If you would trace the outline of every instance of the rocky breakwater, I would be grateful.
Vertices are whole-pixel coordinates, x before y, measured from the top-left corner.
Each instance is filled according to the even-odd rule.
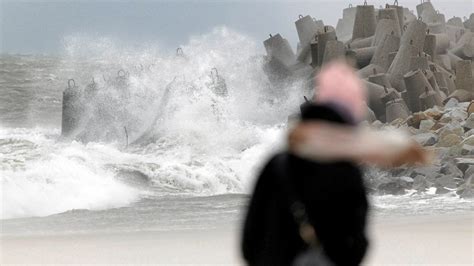
[[[435,193],[455,192],[464,197],[472,197],[472,189],[474,170],[474,117],[467,109],[474,97],[474,14],[464,18],[454,17],[449,19],[429,1],[421,1],[413,12],[397,2],[377,8],[367,0],[357,5],[351,5],[342,11],[342,17],[334,27],[308,15],[299,15],[295,23],[299,39],[297,51],[293,51],[288,40],[279,34],[271,35],[264,43],[266,53],[264,70],[275,89],[285,89],[287,83],[297,79],[305,81],[302,89],[309,99],[318,96],[318,85],[313,83],[315,77],[324,65],[333,60],[345,60],[357,69],[368,90],[368,122],[377,127],[393,126],[403,128],[411,132],[417,141],[435,151],[439,159],[434,165],[421,168],[400,168],[374,175],[369,170],[368,185],[378,193],[400,194],[412,190],[421,192],[435,189]],[[294,119],[297,115],[291,115],[290,120]]]
[[[411,133],[415,141],[433,151],[436,158],[433,165],[421,167],[400,167],[387,171],[382,171],[375,169],[368,169],[366,177],[367,184],[372,191],[377,194],[393,194],[398,195],[413,192],[421,193],[430,191],[437,194],[455,193],[464,198],[474,198],[474,103],[460,102],[456,99],[450,99],[444,107],[434,107],[422,112],[418,112],[405,119],[398,119],[388,124],[375,121],[371,125],[378,128],[393,127],[402,129]]]

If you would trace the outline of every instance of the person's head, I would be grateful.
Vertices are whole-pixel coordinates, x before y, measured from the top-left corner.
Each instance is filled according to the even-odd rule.
[[[321,71],[316,78],[316,82],[318,86],[314,101],[317,105],[321,105],[329,107],[335,111],[351,124],[356,124],[364,120],[367,112],[366,99],[367,95],[365,86],[354,70],[343,61],[334,61],[323,67]]]

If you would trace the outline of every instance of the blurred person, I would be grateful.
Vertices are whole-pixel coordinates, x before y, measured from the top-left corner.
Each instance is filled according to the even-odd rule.
[[[288,151],[276,155],[266,165],[258,178],[243,227],[242,248],[243,256],[248,265],[360,265],[367,250],[369,242],[366,235],[366,226],[369,206],[359,164],[364,163],[387,167],[406,164],[425,163],[429,161],[428,153],[402,133],[395,131],[376,131],[358,126],[365,116],[366,108],[366,90],[352,68],[342,62],[334,62],[323,68],[317,78],[318,89],[313,103],[305,103],[301,109],[301,121],[290,131],[288,139]]]

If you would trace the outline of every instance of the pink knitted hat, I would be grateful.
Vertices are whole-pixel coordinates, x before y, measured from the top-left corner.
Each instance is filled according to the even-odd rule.
[[[334,61],[323,68],[316,78],[316,82],[318,85],[318,89],[315,95],[315,102],[322,104],[334,104],[343,108],[348,111],[354,120],[361,121],[365,118],[367,109],[366,100],[367,95],[365,86],[352,68],[342,61]]]

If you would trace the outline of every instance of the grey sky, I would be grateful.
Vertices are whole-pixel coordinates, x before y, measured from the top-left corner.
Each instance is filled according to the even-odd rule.
[[[271,33],[281,33],[295,46],[297,38],[294,22],[299,14],[309,14],[318,19],[323,19],[326,24],[336,25],[337,19],[342,16],[342,11],[350,2],[354,5],[363,3],[363,1],[320,0],[306,1],[272,1],[268,0],[252,1],[248,0],[180,1],[149,0],[133,1],[93,1],[89,0],[75,1],[70,0],[54,1],[26,1],[0,0],[0,52],[29,54],[44,53],[58,53],[61,49],[61,40],[66,36],[79,33],[114,37],[125,43],[156,42],[166,48],[173,49],[181,44],[185,44],[190,36],[209,32],[213,27],[223,25],[253,37],[258,41],[262,41]],[[454,15],[464,17],[473,12],[473,0],[444,0],[431,2],[448,18]],[[399,0],[399,4],[414,10],[418,0]],[[384,5],[387,1],[367,1],[375,6]]]

